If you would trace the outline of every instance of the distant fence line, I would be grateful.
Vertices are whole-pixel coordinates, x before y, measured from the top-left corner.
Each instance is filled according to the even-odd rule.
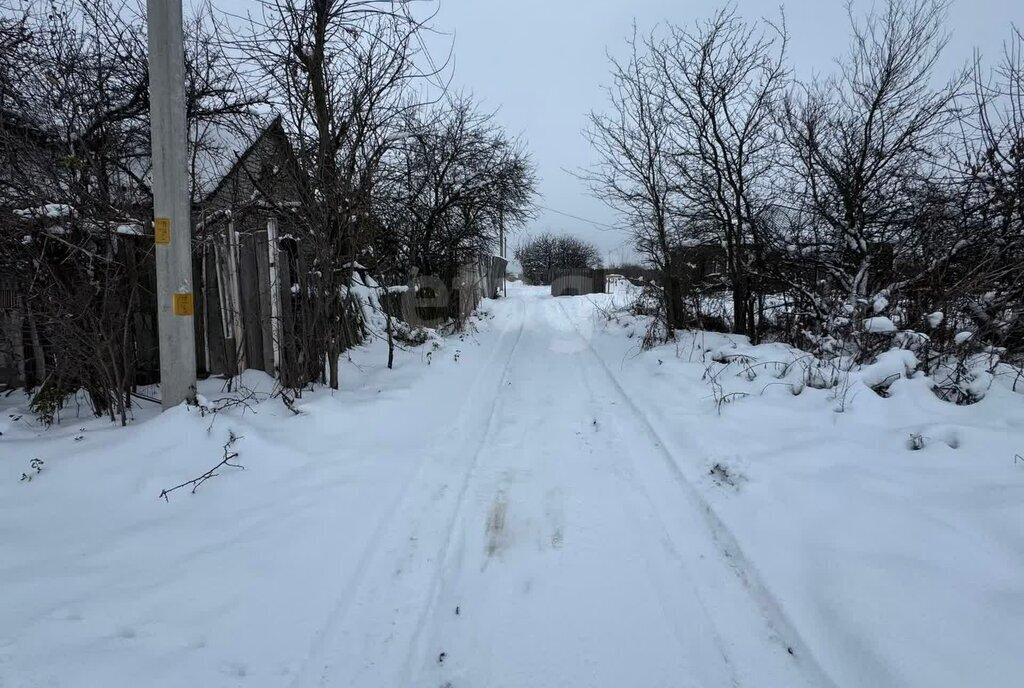
[[[602,269],[578,268],[560,268],[548,271],[548,278],[550,282],[552,296],[569,296],[599,293],[606,293],[606,271]]]
[[[414,326],[436,327],[452,319],[462,322],[468,318],[483,298],[497,298],[508,261],[498,256],[486,256],[475,262],[464,264],[451,284],[447,284],[436,276],[422,275],[412,279],[405,290],[388,293],[381,300],[382,308],[393,317]]]

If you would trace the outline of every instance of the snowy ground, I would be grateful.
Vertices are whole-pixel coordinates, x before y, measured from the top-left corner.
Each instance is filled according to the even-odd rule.
[[[612,311],[619,295],[551,299],[543,288],[510,287],[510,298],[488,303],[474,333],[399,354],[395,371],[385,370],[380,343],[355,350],[344,368],[344,390],[306,395],[295,417],[277,399],[207,417],[183,407],[161,415],[145,408],[127,430],[84,416],[48,430],[35,427],[20,395],[0,400],[0,686],[338,686],[455,688],[569,686],[1018,686],[1024,673],[1024,462],[1024,397],[999,386],[974,406],[958,407],[937,401],[921,379],[900,379],[882,399],[855,378],[844,391],[803,389],[776,366],[800,355],[779,345],[752,347],[724,335],[688,334],[676,345],[638,355],[642,323]],[[159,491],[194,477],[219,462],[231,431],[243,470],[227,467],[193,494],[181,489],[160,500]],[[720,406],[703,376],[710,370],[731,402]],[[37,456],[46,462],[31,482],[17,479]],[[270,390],[270,379],[250,374],[244,382],[256,391]],[[219,384],[208,380],[202,393],[217,399]],[[923,449],[910,451],[911,435],[920,436]]]

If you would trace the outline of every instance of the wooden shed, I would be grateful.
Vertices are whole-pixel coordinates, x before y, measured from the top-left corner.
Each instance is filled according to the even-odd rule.
[[[289,215],[280,211],[296,201],[289,171],[292,158],[289,139],[278,116],[245,151],[201,203],[194,222],[195,265],[194,274],[197,296],[197,360],[201,371],[213,375],[232,376],[250,368],[278,376],[286,369],[285,360],[291,354],[294,301],[298,270],[295,247],[288,230]]]

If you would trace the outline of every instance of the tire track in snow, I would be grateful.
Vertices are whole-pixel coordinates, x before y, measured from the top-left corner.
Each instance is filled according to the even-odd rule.
[[[324,622],[312,637],[308,653],[301,661],[301,667],[292,681],[288,684],[290,688],[300,688],[311,684],[312,677],[316,675],[318,685],[326,685],[332,662],[324,658],[328,639],[332,631],[343,624],[355,601],[361,588],[365,586],[372,563],[385,545],[393,540],[385,537],[395,524],[398,514],[405,513],[404,506],[422,485],[420,480],[433,455],[427,454],[419,463],[412,478],[408,480],[376,524],[367,545],[360,555],[355,569],[343,586],[341,592],[332,604],[331,611]],[[472,401],[485,385],[484,378],[490,378],[486,373],[504,348],[500,344],[506,340],[510,333],[505,331],[486,363],[481,364],[480,371],[474,379],[471,390],[463,399],[456,428],[461,428],[466,417],[472,413]],[[525,304],[519,318],[519,326],[502,368],[502,383],[524,332]],[[460,502],[486,437],[481,442],[463,478],[463,485],[458,498]],[[448,530],[455,529],[453,522]],[[493,420],[494,408],[489,419]],[[455,434],[454,429],[447,434]]]
[[[681,604],[673,593],[672,588],[659,579],[655,572],[657,562],[650,554],[658,544],[668,552],[676,566],[681,569],[692,585],[690,589],[702,615],[713,636],[713,643],[729,675],[730,683],[734,686],[741,685],[727,645],[701,592],[699,584],[691,567],[677,547],[663,516],[655,504],[650,492],[639,480],[635,474],[639,465],[627,437],[621,429],[619,419],[610,409],[600,402],[584,366],[580,364],[580,376],[589,394],[592,406],[601,408],[603,418],[602,427],[613,427],[619,452],[628,456],[631,471],[627,474],[620,470],[613,469],[643,503],[647,505],[647,515],[640,514],[641,509],[624,502],[623,507],[630,512],[637,523],[654,523],[661,537],[655,537],[652,545],[636,547],[635,552],[646,561],[646,574],[652,586],[656,588],[667,606],[670,599],[675,604]],[[677,644],[685,651],[689,640],[680,632],[678,625],[681,617],[671,616],[670,621]],[[641,537],[648,534],[641,531]]]
[[[519,329],[515,341],[502,369],[499,385],[490,405],[485,428],[475,446],[469,466],[463,477],[457,494],[455,507],[444,531],[445,535],[442,545],[439,550],[435,568],[432,574],[426,603],[416,621],[401,675],[400,686],[414,686],[411,675],[414,671],[413,667],[420,663],[430,654],[425,645],[424,634],[429,621],[434,615],[441,597],[446,569],[450,567],[449,556],[454,536],[463,520],[465,508],[465,498],[473,475],[477,468],[489,440],[493,434],[496,426],[497,411],[501,406],[502,392],[507,385],[509,372],[525,328],[526,303],[521,300],[522,308]]]
[[[745,555],[734,534],[684,473],[668,449],[662,437],[638,405],[622,386],[562,304],[556,300],[555,302],[570,325],[583,342],[591,358],[597,363],[597,367],[647,436],[685,496],[701,515],[715,545],[725,564],[734,571],[753,602],[757,605],[770,630],[793,649],[795,659],[809,675],[812,685],[833,688],[837,685],[821,665],[774,595],[762,580],[756,568]],[[673,546],[673,551],[685,567],[677,548]],[[652,509],[658,510],[653,500],[648,494]],[[670,533],[665,531],[670,542],[675,542]],[[659,515],[659,519],[664,530],[664,517]]]
[[[650,611],[661,616],[667,636],[674,640],[676,650],[666,650],[666,657],[686,657],[694,671],[674,685],[701,686],[736,686],[740,684],[723,639],[698,591],[697,582],[681,560],[648,496],[639,483],[622,474],[613,458],[629,451],[629,437],[616,429],[615,417],[600,403],[589,380],[594,377],[582,348],[578,354],[554,363],[570,377],[557,377],[560,391],[574,398],[573,408],[583,408],[588,415],[600,409],[601,427],[615,428],[596,456],[605,458],[594,468],[618,477],[616,483],[630,493],[628,499],[617,501],[619,520],[633,525],[634,536],[623,541],[631,554],[619,553],[626,558],[644,562],[639,573],[651,589],[657,591],[661,603]],[[415,652],[409,655],[410,664],[399,685],[427,685],[431,679],[437,685],[449,685],[445,678],[466,678],[463,669],[445,662],[446,673],[436,676],[428,668],[437,663],[432,659],[440,648],[449,650],[444,631],[447,605],[455,605],[457,599],[449,594],[467,572],[472,579],[477,575],[455,549],[444,566],[437,593],[417,631],[420,638]],[[536,362],[538,351],[532,349],[517,355],[527,368],[516,373],[535,383],[543,383]],[[464,512],[451,532],[467,535],[481,513]],[[506,496],[501,489],[487,516],[489,525],[496,514],[503,515]],[[547,417],[549,413],[559,415],[544,402],[524,406],[529,412]],[[533,322],[541,321],[552,303],[531,302],[541,308],[529,316]],[[488,432],[482,443],[488,448],[497,438],[496,432]],[[689,584],[680,585],[677,579],[679,567],[684,568]],[[536,476],[534,490],[547,478],[553,478],[550,474]],[[668,559],[656,555],[661,549],[671,549]],[[457,685],[487,685],[486,683],[466,684],[456,680]],[[491,561],[489,554],[479,574]],[[490,545],[485,532],[485,553]],[[497,408],[509,405],[507,397]],[[608,454],[608,445],[617,448]],[[523,404],[521,398],[511,403]],[[471,503],[463,500],[467,510]],[[554,320],[562,320],[555,312]]]

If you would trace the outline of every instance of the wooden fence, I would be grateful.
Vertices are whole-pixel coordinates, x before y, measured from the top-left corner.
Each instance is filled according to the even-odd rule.
[[[431,276],[420,276],[411,281],[407,291],[386,294],[381,300],[382,307],[393,317],[411,324],[435,327],[449,320],[464,322],[485,298],[494,298],[498,296],[508,262],[499,256],[482,256],[479,260],[462,265],[451,285]]]

